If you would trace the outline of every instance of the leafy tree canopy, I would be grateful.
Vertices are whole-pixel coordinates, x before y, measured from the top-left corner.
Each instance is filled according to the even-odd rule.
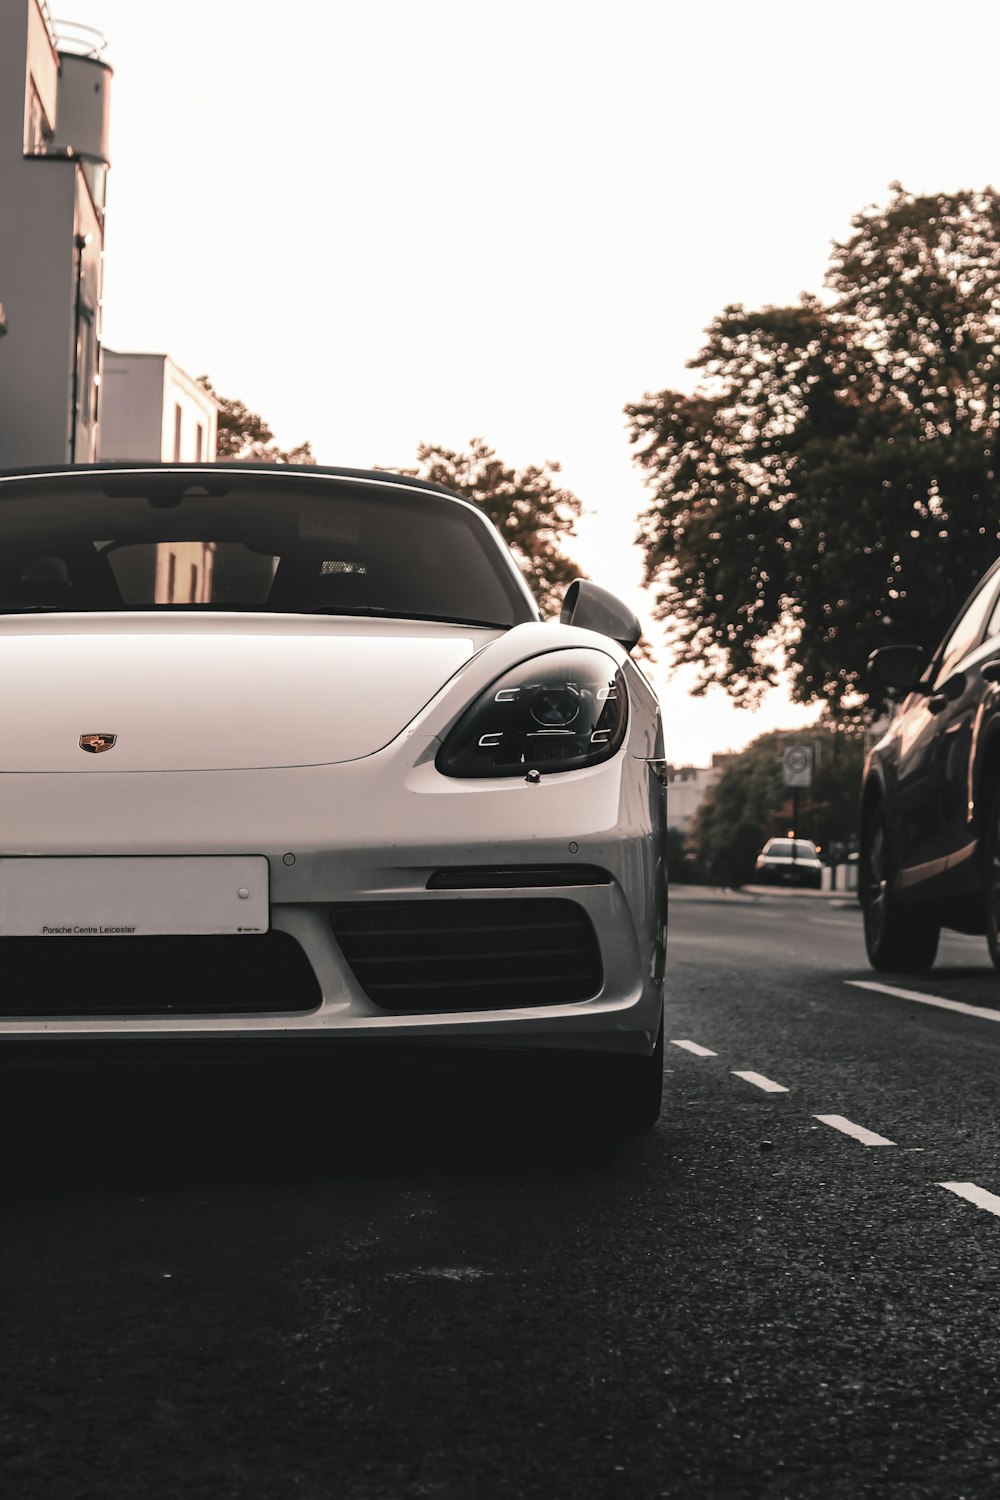
[[[570,582],[583,575],[575,563],[561,551],[564,540],[574,535],[576,523],[582,513],[582,503],[574,493],[558,484],[559,464],[548,461],[519,470],[506,466],[482,438],[471,438],[467,451],[456,452],[435,444],[420,444],[417,454],[418,467],[399,471],[449,487],[485,512],[511,548],[544,616],[558,614],[563,593]]]
[[[792,307],[726,308],[707,329],[705,346],[690,365],[703,373],[695,395],[664,390],[626,408],[636,455],[652,499],[639,520],[647,580],[657,586],[657,609],[678,662],[699,664],[702,688],[720,682],[737,702],[751,703],[787,669],[794,699],[838,707],[875,688],[863,676],[867,655],[881,644],[906,640],[933,649],[974,584],[998,554],[1000,495],[996,455],[1000,424],[1000,194],[991,188],[916,198],[894,183],[889,203],[857,214],[850,239],[833,247],[825,299],[806,294]]]
[[[768,733],[756,739],[728,765],[701,804],[695,817],[694,838],[701,865],[714,884],[738,886],[752,881],[755,859],[767,838],[788,831],[787,810],[793,794],[782,783],[782,751],[787,744],[811,744],[814,758],[813,785],[801,793],[797,833],[820,844],[827,851],[834,845],[847,846],[856,829],[858,797],[864,753],[864,736],[855,728],[827,722],[804,731]]]
[[[207,375],[198,376],[198,382],[220,402],[218,421],[217,457],[221,460],[253,460],[270,463],[315,465],[315,461],[310,442],[306,441],[288,450],[281,449],[274,440],[274,434],[261,416],[250,410],[242,401],[224,397],[216,391]]]

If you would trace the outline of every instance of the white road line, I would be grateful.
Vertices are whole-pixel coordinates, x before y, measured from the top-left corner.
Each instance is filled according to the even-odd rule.
[[[986,1191],[973,1183],[953,1182],[942,1182],[937,1185],[972,1203],[976,1206],[986,1210],[1000,1217],[1000,1197]]]
[[[897,997],[994,1022],[1000,1022],[1000,1011],[987,1009],[961,1002],[872,981],[844,981],[849,985],[860,988],[884,993]]]
[[[697,1056],[702,1057],[717,1056],[718,1054],[690,1040],[671,1040],[670,1044],[687,1051]]]
[[[814,1118],[850,1136],[866,1146],[894,1146],[894,1142],[848,1120],[843,1115],[816,1115]]]
[[[733,1070],[733,1076],[739,1077],[768,1093],[789,1092],[788,1088],[756,1072],[750,1071],[739,1071]]]

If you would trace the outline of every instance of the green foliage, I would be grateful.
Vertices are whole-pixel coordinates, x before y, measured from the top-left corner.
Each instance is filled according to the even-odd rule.
[[[757,739],[727,767],[701,803],[695,818],[695,841],[702,865],[711,883],[726,886],[739,886],[752,880],[754,861],[765,841],[772,817],[781,800],[780,734],[769,734]]]
[[[270,463],[312,465],[316,463],[310,442],[306,441],[288,450],[281,449],[274,440],[274,434],[260,415],[252,411],[241,401],[224,397],[217,392],[207,376],[198,376],[198,382],[220,402],[218,425],[217,458],[223,460],[257,461]]]
[[[543,614],[547,616],[558,614],[563,593],[570,582],[583,575],[575,563],[561,551],[564,539],[573,535],[583,507],[577,496],[557,483],[559,464],[551,462],[516,470],[504,465],[482,438],[472,438],[466,452],[456,452],[435,444],[420,444],[417,454],[418,467],[400,471],[450,488],[484,511],[510,546]]]
[[[863,673],[868,654],[879,645],[908,640],[932,649],[997,551],[1000,494],[995,448],[1000,434],[1000,195],[994,189],[914,198],[895,183],[889,204],[857,214],[852,237],[832,250],[826,301],[806,294],[791,308],[729,306],[707,329],[705,347],[691,364],[703,377],[694,396],[664,390],[626,408],[651,503],[639,519],[647,580],[658,586],[657,607],[677,662],[700,665],[701,689],[718,682],[739,702],[750,703],[787,668],[794,698],[840,708],[871,688]]]
[[[793,794],[782,784],[782,750],[789,744],[808,744],[813,747],[814,763],[813,786],[800,794],[799,836],[813,839],[827,851],[833,846],[846,846],[855,830],[864,751],[863,734],[827,722],[803,732],[772,732],[759,737],[733,760],[708,792],[696,814],[695,839],[703,868],[713,884],[733,887],[752,882],[755,859],[768,837],[789,832],[788,812]]]

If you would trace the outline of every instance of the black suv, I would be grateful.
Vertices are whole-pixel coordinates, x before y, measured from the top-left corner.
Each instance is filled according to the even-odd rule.
[[[929,663],[920,647],[900,645],[874,651],[868,666],[882,686],[905,695],[886,733],[867,756],[863,785],[859,889],[869,961],[876,969],[918,973],[933,965],[942,925],[966,933],[984,933],[994,965],[1000,969],[1000,561],[983,577]]]

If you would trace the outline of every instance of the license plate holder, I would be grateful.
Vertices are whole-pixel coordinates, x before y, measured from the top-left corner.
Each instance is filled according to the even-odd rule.
[[[0,936],[102,937],[260,934],[269,929],[269,865],[265,856],[215,856],[0,857]]]

